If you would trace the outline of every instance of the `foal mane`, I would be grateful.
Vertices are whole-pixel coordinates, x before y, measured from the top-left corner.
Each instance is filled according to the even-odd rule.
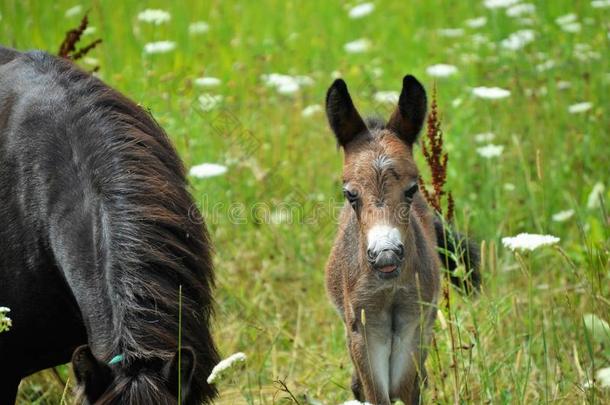
[[[84,176],[97,203],[96,219],[97,257],[102,264],[104,285],[112,307],[112,330],[107,344],[108,358],[120,354],[124,355],[114,385],[114,397],[125,403],[134,403],[159,397],[154,385],[160,383],[142,364],[171,361],[178,348],[178,334],[181,327],[182,346],[190,346],[196,354],[196,366],[190,391],[196,399],[211,398],[216,390],[205,381],[219,358],[209,330],[213,304],[211,292],[214,282],[210,240],[199,211],[189,193],[184,168],[166,133],[146,111],[96,78],[76,68],[72,63],[38,52],[27,54],[45,74],[53,74],[57,83],[65,89],[67,101],[72,103],[73,116],[66,126],[79,140],[76,151],[82,152],[79,163],[80,176]],[[179,302],[180,298],[182,318],[179,326]]]

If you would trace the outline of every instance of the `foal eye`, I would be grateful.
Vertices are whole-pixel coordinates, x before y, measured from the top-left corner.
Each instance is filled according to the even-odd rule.
[[[404,195],[407,200],[411,201],[418,190],[418,184],[419,183],[415,182],[406,190],[405,189]]]
[[[357,192],[352,190],[344,189],[344,195],[345,197],[354,208],[356,208],[359,198],[359,196]]]

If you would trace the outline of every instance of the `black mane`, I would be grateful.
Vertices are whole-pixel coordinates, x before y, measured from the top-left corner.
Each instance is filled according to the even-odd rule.
[[[85,320],[90,345],[92,331],[108,328],[106,340],[98,343],[97,357],[106,362],[117,354],[123,354],[122,375],[116,379],[108,399],[126,403],[159,399],[155,378],[146,371],[145,364],[170,361],[178,347],[179,288],[182,287],[182,346],[190,346],[196,354],[196,367],[190,391],[197,400],[213,398],[216,390],[205,381],[218,357],[209,329],[213,303],[211,292],[214,284],[210,242],[203,220],[188,190],[184,167],[164,131],[146,111],[96,78],[76,68],[72,63],[41,52],[17,54],[13,62],[19,69],[20,79],[31,84],[41,94],[21,116],[25,119],[18,129],[21,134],[33,134],[32,152],[23,149],[20,153],[32,155],[25,162],[33,167],[31,177],[22,179],[27,185],[19,198],[31,201],[35,209],[29,214],[40,230],[46,231],[40,242],[59,268],[63,269],[73,293],[83,312],[82,302],[108,299],[111,308],[106,321],[100,313]],[[96,297],[78,291],[79,287],[95,280],[102,286]],[[72,268],[81,269],[84,273],[72,275]],[[0,125],[3,116],[0,93]],[[72,223],[66,225],[68,210]],[[38,189],[36,196],[26,190]],[[0,130],[0,153],[3,144]]]

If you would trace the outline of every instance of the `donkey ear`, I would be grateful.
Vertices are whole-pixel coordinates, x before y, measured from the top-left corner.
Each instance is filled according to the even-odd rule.
[[[398,105],[388,122],[388,128],[394,132],[405,142],[410,145],[416,142],[419,133],[422,129],[426,114],[427,108],[427,99],[425,89],[417,79],[410,75],[403,77],[403,87],[399,98]]]
[[[344,147],[356,137],[367,129],[364,122],[355,108],[349,93],[345,82],[341,79],[336,79],[328,90],[326,98],[326,112],[329,123],[336,137],[339,144]]]
[[[192,348],[185,346],[178,350],[172,359],[165,366],[163,370],[163,374],[166,380],[167,385],[171,393],[177,396],[178,394],[178,387],[180,383],[182,397],[186,398],[189,392],[196,365],[196,355]]]
[[[84,387],[84,392],[87,399],[90,403],[95,403],[109,387],[112,381],[112,372],[109,366],[96,360],[88,345],[84,345],[77,348],[73,353],[72,360],[73,370],[78,384]]]

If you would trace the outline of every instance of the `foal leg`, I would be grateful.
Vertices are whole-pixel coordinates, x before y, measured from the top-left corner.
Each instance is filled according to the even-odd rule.
[[[360,401],[366,401],[373,404],[380,405],[390,405],[388,385],[389,387],[389,368],[388,370],[390,348],[388,344],[384,344],[383,340],[370,334],[365,339],[363,335],[357,332],[351,332],[349,338],[349,348],[353,363],[356,369],[355,375],[352,379],[352,390],[356,398]]]
[[[365,398],[363,393],[362,384],[358,375],[358,373],[355,369],[352,375],[351,385],[351,389],[355,399],[361,402],[364,402]]]
[[[421,396],[421,389],[427,385],[427,373],[423,361],[419,360],[420,361],[414,360],[418,367],[413,367],[405,376],[400,385],[399,397],[402,402],[407,405],[418,405],[423,404]]]

